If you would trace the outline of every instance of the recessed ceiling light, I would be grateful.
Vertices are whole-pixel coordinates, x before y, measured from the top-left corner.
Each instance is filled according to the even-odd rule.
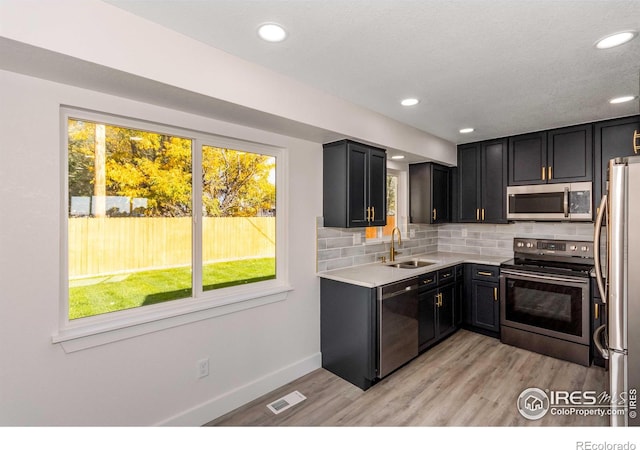
[[[261,38],[266,41],[271,42],[280,42],[284,40],[287,36],[287,34],[283,27],[277,24],[273,23],[266,23],[261,25],[258,29],[258,33]]]
[[[628,42],[637,36],[638,33],[635,31],[629,30],[631,31],[625,31],[606,36],[598,40],[594,45],[599,49],[606,49],[618,46]]]
[[[405,158],[405,156],[403,155],[395,155],[390,157],[392,158],[390,159],[396,160],[400,160]]]
[[[609,99],[609,103],[614,104],[616,104],[628,102],[633,100],[637,97],[635,96],[620,96],[622,97],[617,97],[610,100]]]
[[[474,128],[464,128],[459,130],[459,133],[464,133],[462,134],[470,133],[474,131]]]
[[[400,102],[402,106],[413,106],[418,104],[419,102],[419,100],[415,98],[407,98],[405,99],[404,99]]]

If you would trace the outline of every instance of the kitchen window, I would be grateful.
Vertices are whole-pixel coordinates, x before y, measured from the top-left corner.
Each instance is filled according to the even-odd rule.
[[[404,235],[406,228],[406,224],[403,219],[406,215],[406,209],[404,206],[406,203],[406,181],[407,179],[406,172],[389,168],[387,168],[387,224],[383,227],[365,227],[365,237],[368,242],[379,241],[389,241],[394,228],[398,227]]]
[[[154,321],[163,307],[181,302],[192,306],[204,302],[210,307],[232,303],[286,284],[281,240],[284,228],[278,219],[283,195],[277,187],[282,180],[283,158],[280,149],[190,131],[85,112],[69,110],[65,112],[63,121],[66,134],[66,211],[65,215],[66,269],[62,328],[75,326],[78,322],[127,317],[133,311],[154,310]]]

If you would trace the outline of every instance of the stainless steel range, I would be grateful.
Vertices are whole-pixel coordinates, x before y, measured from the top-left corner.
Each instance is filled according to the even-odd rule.
[[[590,366],[590,274],[594,266],[593,242],[523,238],[514,238],[514,259],[501,264],[501,342],[587,366]]]

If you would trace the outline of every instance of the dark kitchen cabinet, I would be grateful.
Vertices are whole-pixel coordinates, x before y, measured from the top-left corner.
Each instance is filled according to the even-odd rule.
[[[502,139],[494,140],[458,146],[458,160],[457,177],[458,183],[457,196],[458,222],[506,223],[506,212],[507,156],[507,139]]]
[[[419,327],[419,349],[420,351],[436,342],[438,328],[436,316],[436,311],[438,300],[438,288],[434,288],[421,291],[419,295],[418,305]]]
[[[427,223],[432,224],[443,223],[447,223],[451,221],[451,177],[450,168],[434,163],[409,164],[410,203],[409,207],[410,211],[410,223]]]
[[[348,140],[344,140],[324,145],[323,160],[323,204],[324,226],[345,228],[375,226],[386,226],[386,151],[378,148]]]
[[[601,197],[606,191],[606,183],[608,180],[608,161],[617,157],[631,156],[635,154],[634,149],[634,145],[639,147],[637,151],[640,153],[640,136],[636,135],[637,139],[634,139],[634,133],[640,133],[640,115],[596,123],[594,127],[595,181],[594,179],[594,199],[595,207],[598,207]]]
[[[465,294],[469,303],[464,313],[464,321],[466,326],[472,330],[495,337],[499,337],[500,327],[499,272],[499,267],[486,265],[473,264],[465,265]]]
[[[456,266],[455,295],[455,305],[454,318],[455,326],[458,327],[462,326],[463,322],[464,314],[463,310],[465,301],[464,300],[464,264],[459,264],[461,265]]]
[[[511,137],[509,140],[509,185],[519,185],[593,181],[593,163],[592,124],[587,124]]]
[[[376,374],[376,290],[355,285],[322,278],[321,283],[321,341],[322,367],[337,375],[364,390],[374,385]]]
[[[455,267],[442,269],[435,273],[428,274],[423,277],[422,286],[419,297],[418,309],[419,321],[419,351],[423,350],[454,332],[457,328],[455,320],[456,300]]]

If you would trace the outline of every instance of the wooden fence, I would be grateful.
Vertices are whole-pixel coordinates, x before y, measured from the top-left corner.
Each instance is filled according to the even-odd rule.
[[[188,217],[180,218],[93,218],[69,218],[69,277],[77,277],[184,266],[191,264],[192,256],[192,219]],[[220,261],[252,258],[275,257],[275,217],[226,217],[222,218],[203,218],[203,259],[205,263]]]

